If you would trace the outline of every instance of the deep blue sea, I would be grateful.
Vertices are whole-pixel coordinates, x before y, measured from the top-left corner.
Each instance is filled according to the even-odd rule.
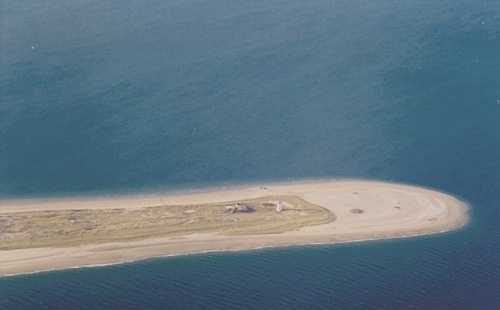
[[[442,190],[470,203],[471,220],[467,228],[433,236],[355,243],[292,247],[159,258],[112,266],[66,270],[0,278],[0,309],[500,309],[500,57],[500,1],[492,0],[273,1],[203,0],[130,1],[64,0],[26,1],[0,1],[0,198],[163,192],[302,180],[355,178],[407,183]]]

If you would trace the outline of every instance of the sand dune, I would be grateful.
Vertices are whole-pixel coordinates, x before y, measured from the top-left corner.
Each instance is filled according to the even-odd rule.
[[[149,257],[209,251],[226,251],[295,244],[328,243],[409,236],[442,232],[459,228],[465,225],[468,219],[468,208],[465,203],[449,195],[437,191],[406,185],[367,181],[326,181],[318,182],[272,185],[179,195],[159,195],[104,198],[90,198],[50,200],[20,200],[0,202],[0,217],[20,212],[31,212],[45,210],[61,211],[68,210],[127,209],[131,210],[154,206],[192,205],[253,199],[263,197],[294,196],[331,211],[335,218],[324,224],[302,227],[295,230],[274,234],[222,235],[216,232],[187,234],[175,237],[158,237],[137,241],[90,244],[68,247],[41,247],[0,251],[0,275],[15,274],[90,265],[115,263],[140,259]]]

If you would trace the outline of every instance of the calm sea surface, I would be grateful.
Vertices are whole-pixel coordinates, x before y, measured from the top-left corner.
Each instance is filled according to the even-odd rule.
[[[0,198],[85,195],[169,191],[328,178],[361,178],[407,183],[438,189],[459,197],[471,205],[471,223],[463,230],[432,236],[346,244],[280,248],[159,258],[112,266],[66,270],[0,278],[0,309],[345,309],[500,309],[500,103],[500,4],[497,0],[441,1],[386,0],[382,1],[253,1],[193,0],[139,1],[3,1],[0,5]]]

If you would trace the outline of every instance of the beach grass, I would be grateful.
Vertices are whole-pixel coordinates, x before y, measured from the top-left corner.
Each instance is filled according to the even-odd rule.
[[[46,247],[70,247],[88,244],[136,241],[161,237],[180,237],[192,234],[211,233],[228,235],[277,234],[298,229],[305,226],[324,224],[335,220],[335,215],[330,211],[322,207],[308,202],[296,196],[280,195],[220,203],[188,205],[164,205],[139,208],[89,209],[61,210],[53,211],[49,210],[0,214],[0,250],[7,250]],[[231,211],[231,207],[237,204],[249,207],[246,212]],[[283,203],[283,212],[276,212],[276,204],[280,199]]]

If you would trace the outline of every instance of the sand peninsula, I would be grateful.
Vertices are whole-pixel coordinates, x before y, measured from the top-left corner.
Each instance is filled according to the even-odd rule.
[[[447,194],[433,190],[406,185],[369,181],[323,181],[248,187],[190,194],[94,198],[39,200],[14,200],[0,201],[0,276],[74,267],[117,263],[151,257],[211,251],[229,251],[298,244],[329,243],[390,238],[436,233],[457,229],[465,225],[468,219],[468,208],[465,203]],[[277,201],[282,201],[282,212],[276,212]]]

